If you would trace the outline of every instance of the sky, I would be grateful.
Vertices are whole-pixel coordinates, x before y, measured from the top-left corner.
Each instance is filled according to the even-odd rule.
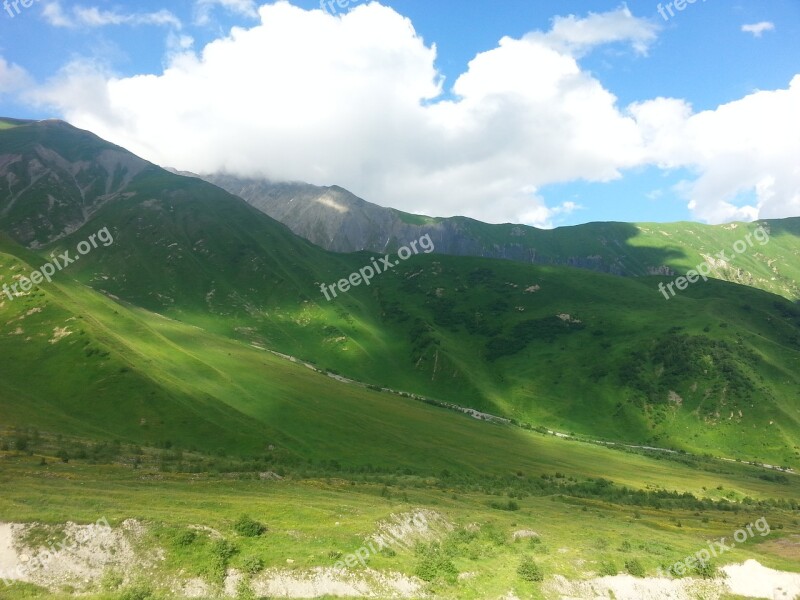
[[[0,6],[0,116],[67,120],[160,165],[198,173],[225,172],[243,176],[341,186],[376,204],[433,216],[464,215],[492,223],[515,222],[547,228],[596,221],[695,221],[714,223],[800,216],[800,2],[796,0],[632,0],[626,3],[596,0],[498,0],[491,2],[440,0],[297,0],[262,3],[251,0],[110,1],[16,0]]]

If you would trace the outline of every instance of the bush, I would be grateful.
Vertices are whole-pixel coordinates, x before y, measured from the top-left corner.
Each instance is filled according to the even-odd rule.
[[[625,570],[631,575],[635,577],[645,577],[645,570],[641,563],[636,559],[631,559],[626,561],[625,562]]]
[[[243,570],[247,573],[252,576],[257,574],[264,569],[264,561],[260,557],[254,556],[249,556],[243,560],[242,565]]]
[[[154,597],[152,592],[147,586],[136,586],[127,589],[120,595],[120,600],[150,600]]]
[[[183,530],[176,536],[175,541],[176,545],[180,547],[186,547],[191,545],[195,540],[197,536],[196,532],[192,530]]]
[[[697,562],[694,567],[693,570],[695,574],[705,579],[711,579],[715,578],[717,574],[717,570],[715,566],[710,562]]]
[[[237,586],[236,595],[237,600],[257,600],[252,590],[251,584],[247,578],[241,578]]]
[[[618,574],[618,570],[617,565],[610,561],[606,562],[605,561],[600,563],[599,568],[599,572],[601,576],[615,576]]]
[[[222,539],[215,541],[212,547],[212,552],[215,557],[226,563],[230,560],[237,551],[236,546],[227,540]]]
[[[247,515],[243,515],[238,519],[234,525],[234,529],[236,533],[243,537],[257,537],[263,534],[268,529],[261,523],[254,520]]]
[[[230,542],[223,539],[213,541],[211,548],[211,559],[208,565],[208,574],[214,579],[220,582],[224,581],[225,576],[227,571],[230,559],[238,552],[238,548]]]
[[[103,590],[110,591],[116,591],[121,587],[124,581],[123,577],[119,573],[109,570],[104,573],[101,580],[100,585]]]
[[[421,579],[427,582],[432,582],[440,577],[453,584],[457,579],[458,571],[452,562],[444,552],[439,544],[434,543],[429,546],[420,545],[417,549],[417,553],[419,556],[418,562],[415,568],[415,574]]]
[[[544,578],[544,574],[540,566],[529,557],[524,557],[517,568],[517,575],[524,580],[530,582],[541,582]]]

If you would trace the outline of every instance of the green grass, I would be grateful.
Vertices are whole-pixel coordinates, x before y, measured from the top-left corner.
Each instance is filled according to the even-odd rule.
[[[72,278],[126,302],[227,338],[281,351],[366,383],[411,392],[509,417],[523,423],[596,438],[800,467],[800,309],[787,300],[752,288],[715,281],[695,284],[675,298],[666,301],[656,287],[672,278],[622,278],[562,267],[538,267],[505,261],[420,254],[329,303],[323,298],[318,284],[337,281],[371,262],[370,253],[340,255],[321,251],[237,198],[195,178],[179,177],[148,164],[127,182],[125,167],[95,165],[75,182],[66,176],[53,183],[28,181],[29,175],[19,171],[19,195],[0,224],[22,241],[45,243],[70,223],[110,185],[115,200],[103,204],[84,227],[45,248],[39,258],[11,242],[0,242],[0,250],[37,267],[51,251],[73,250],[77,243],[104,226],[114,233],[114,244],[96,249],[56,276],[58,286]],[[84,349],[88,357],[42,363],[57,382],[65,373],[73,388],[43,382],[30,401],[46,413],[43,399],[67,392],[71,418],[83,419],[86,411],[77,400],[80,390],[97,388],[100,379],[138,410],[152,429],[171,418],[161,410],[161,394],[217,412],[228,432],[256,427],[235,403],[216,404],[217,390],[230,385],[224,378],[210,384],[211,394],[175,378],[179,364],[202,353],[170,355],[157,334],[141,349],[121,349],[113,368],[127,369],[125,377],[65,372],[107,351],[142,325],[131,322],[132,331],[111,327]],[[592,224],[590,237],[567,228],[542,241],[542,252],[591,257],[607,247],[636,258],[641,272],[668,259],[693,268],[705,253],[727,248],[756,226]],[[53,122],[21,125],[0,135],[0,150],[33,158],[37,144],[45,144],[69,160],[92,160],[102,152],[134,161],[124,150],[65,125]],[[736,258],[753,277],[745,283],[792,295],[763,283],[797,282],[797,223],[792,219],[770,222],[771,241]],[[47,354],[8,334],[3,339],[12,363],[23,373]],[[95,314],[93,298],[76,297],[68,312],[88,319]],[[131,356],[159,361],[166,366],[156,381]],[[60,323],[57,305],[52,313],[25,317],[27,323]],[[232,386],[250,405],[261,405],[261,397]],[[43,295],[16,301],[15,307],[36,308]],[[202,342],[182,333],[174,342],[181,347]],[[49,208],[48,196],[64,199],[58,215]],[[255,388],[265,395],[282,391],[263,383]],[[558,314],[568,314],[581,323],[559,322]],[[209,430],[201,428],[189,436],[206,439]],[[137,430],[136,419],[129,413],[128,431]],[[13,393],[34,395],[21,383]],[[41,211],[48,215],[50,225],[42,226]],[[238,444],[229,434],[222,445]],[[0,271],[8,282],[12,271]]]
[[[288,461],[336,460],[343,466],[367,466],[434,474],[444,469],[486,474],[503,474],[519,470],[534,475],[560,470],[588,478],[599,473],[621,484],[650,485],[697,492],[702,485],[681,462],[648,458],[588,444],[569,442],[519,428],[491,425],[418,401],[342,383],[249,345],[132,307],[122,306],[81,285],[63,284],[55,298],[44,292],[5,304],[3,336],[19,339],[14,345],[3,344],[3,397],[16,400],[7,406],[7,423],[69,434],[94,436],[152,445],[170,444],[183,448],[244,454],[261,453],[268,444],[276,446]],[[760,497],[759,489],[782,488],[754,478],[740,493]],[[52,344],[54,329],[64,327],[73,333]],[[720,473],[736,473],[745,467],[717,464]],[[724,475],[719,479],[728,489],[735,479]],[[9,335],[22,327],[21,335]]]
[[[114,245],[95,250],[45,284],[14,300],[0,295],[0,517],[5,520],[59,524],[137,518],[149,525],[148,544],[166,551],[155,585],[181,572],[219,580],[225,568],[332,566],[338,555],[353,552],[392,514],[423,508],[437,511],[455,527],[424,547],[372,556],[370,567],[423,575],[441,598],[478,598],[503,595],[512,588],[523,598],[542,598],[539,583],[521,579],[517,568],[528,557],[548,576],[582,577],[609,567],[650,573],[763,516],[770,518],[773,541],[797,533],[799,476],[718,459],[714,456],[800,467],[800,309],[778,295],[719,281],[697,284],[668,302],[658,293],[656,276],[629,280],[581,270],[422,254],[331,303],[324,301],[317,285],[340,279],[370,262],[371,254],[335,255],[314,247],[242,202],[202,182],[147,167],[125,187],[123,171],[107,173],[99,167],[84,177],[127,193],[104,205],[84,227],[35,253],[0,236],[0,284],[9,283],[106,225],[114,233]],[[30,154],[39,142],[74,160],[89,160],[110,147],[95,137],[53,124],[7,130],[0,135],[0,149]],[[1,226],[12,235],[27,230],[31,241],[49,242],[52,229],[33,226],[48,190],[34,186],[28,199],[10,207]],[[794,566],[780,547],[759,538],[730,554],[731,562],[752,557],[778,569]],[[442,400],[514,418],[516,425],[487,424],[436,404]],[[605,448],[597,439],[674,448],[677,454]],[[62,226],[81,205],[70,183],[56,191],[65,198]],[[790,260],[794,234],[775,225],[773,244]],[[196,524],[217,528],[236,551],[190,529]],[[47,596],[24,585],[2,591],[13,599]],[[510,541],[517,529],[534,529],[542,541]],[[244,515],[267,527],[260,535],[245,536]],[[47,540],[51,529],[37,526],[30,535],[31,544]],[[571,441],[540,433],[546,427],[577,434]],[[336,372],[372,386],[340,382],[318,371]],[[97,590],[99,598],[125,597],[126,590]],[[257,473],[270,471],[285,479],[262,482]],[[298,357],[300,363],[280,358],[267,348]],[[454,581],[455,573],[476,572],[473,579]],[[428,398],[377,391],[382,386]]]
[[[728,537],[740,526],[766,515],[773,529],[769,537],[756,537],[727,554],[723,562],[739,562],[752,557],[773,568],[791,569],[797,566],[765,543],[798,533],[796,514],[776,509],[741,508],[736,512],[636,509],[598,501],[582,501],[560,496],[518,498],[519,511],[509,512],[490,509],[495,494],[447,486],[439,487],[412,477],[388,478],[390,495],[381,492],[386,484],[355,477],[300,479],[267,482],[241,478],[154,473],[111,465],[53,464],[40,468],[32,458],[5,459],[2,480],[6,492],[0,500],[0,512],[5,519],[59,523],[66,517],[77,522],[93,522],[104,516],[115,526],[128,517],[148,523],[149,533],[144,546],[165,548],[165,560],[151,579],[155,584],[177,575],[213,577],[216,553],[214,541],[203,531],[186,536],[190,526],[199,525],[215,528],[236,549],[228,564],[242,569],[253,556],[262,560],[266,568],[276,567],[300,570],[316,566],[332,566],[338,553],[345,555],[359,549],[381,520],[421,507],[435,511],[455,527],[450,534],[442,529],[438,535],[441,550],[457,572],[476,572],[478,577],[462,582],[437,578],[436,588],[443,598],[481,598],[517,587],[522,598],[539,598],[538,587],[525,584],[516,571],[524,557],[531,557],[547,576],[557,573],[574,578],[598,571],[605,560],[621,565],[638,560],[648,575],[706,546],[707,540]],[[397,546],[394,553],[380,553],[369,557],[369,567],[414,574],[427,559],[424,550],[419,553]],[[243,537],[235,531],[241,514],[251,515],[269,528],[261,537]],[[537,542],[512,540],[512,532],[524,529],[538,532]],[[22,593],[9,596],[14,600],[25,597]]]

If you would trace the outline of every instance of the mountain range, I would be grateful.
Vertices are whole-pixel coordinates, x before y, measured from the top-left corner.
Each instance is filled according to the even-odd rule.
[[[93,251],[69,269],[69,277],[121,305],[117,312],[146,310],[223,337],[300,358],[322,369],[377,387],[394,389],[502,416],[532,427],[551,428],[584,436],[789,465],[798,465],[800,342],[800,309],[788,300],[757,288],[782,287],[785,294],[796,285],[797,219],[715,227],[685,224],[657,225],[645,236],[642,225],[604,224],[546,232],[517,226],[517,230],[561,240],[555,246],[575,248],[552,263],[565,263],[608,247],[607,260],[639,266],[641,277],[621,277],[574,268],[468,256],[450,256],[437,245],[435,253],[414,256],[373,281],[328,302],[319,287],[347,278],[377,257],[366,251],[347,254],[327,251],[302,238],[243,199],[205,181],[168,172],[90,134],[60,122],[7,122],[0,133],[0,176],[7,182],[0,203],[0,225],[7,236],[3,282],[17,278],[23,263],[33,267],[51,253],[69,249],[103,226],[113,232],[114,245]],[[736,272],[750,287],[712,279],[667,300],[657,287],[675,276],[648,276],[643,271],[698,260],[713,247],[723,249],[759,227],[769,228],[771,240],[734,265],[716,267],[716,272]],[[169,375],[157,378],[125,361],[141,354],[126,346],[124,337],[114,336],[119,370],[92,380],[80,369],[36,398],[43,405],[64,405],[63,393],[82,397],[88,387],[97,387],[96,403],[133,376],[147,380],[157,396],[182,397],[164,389]],[[28,342],[7,319],[4,397],[8,403],[42,367],[38,361],[21,360]],[[515,226],[492,226],[452,218],[419,225],[402,235],[429,233],[436,245],[458,239],[435,234],[440,223],[450,233],[461,222],[486,232],[511,232]],[[318,224],[329,207],[306,186],[287,184],[272,195],[319,207]],[[85,346],[110,353],[108,332],[83,339]],[[350,198],[346,207],[359,206],[362,214],[399,214]],[[46,284],[12,308],[57,292]],[[50,355],[78,343],[78,335],[61,344],[44,345]],[[335,204],[350,196],[342,190],[319,192]],[[380,250],[387,253],[409,239],[403,236]],[[89,315],[77,303],[70,311]],[[53,281],[56,290],[68,280]],[[53,336],[39,333],[44,343]]]
[[[800,308],[797,303],[798,218],[712,226],[693,224],[595,224],[552,230],[413,216],[368,204],[341,189],[176,174],[65,122],[0,119],[0,544],[0,596],[5,599],[157,600],[171,598],[337,597],[549,600],[652,591],[651,597],[742,597],[753,589],[792,589],[796,567],[800,452]],[[728,554],[686,570],[686,578],[646,577],[673,571],[712,539],[724,541],[757,525],[759,534]],[[71,537],[85,544],[36,570],[43,547],[67,546]],[[709,280],[690,275],[702,263]],[[369,546],[392,535],[389,548]]]
[[[506,259],[533,264],[576,267],[622,276],[673,275],[688,271],[738,240],[737,230],[742,224],[712,226],[695,223],[593,223],[547,230],[516,224],[492,225],[464,217],[438,218],[412,214],[370,203],[337,186],[322,187],[304,183],[273,182],[263,179],[248,179],[225,174],[203,175],[204,179],[242,198],[266,214],[288,226],[293,232],[319,246],[335,252],[353,252],[363,250],[379,253],[393,252],[407,241],[429,234],[440,254]],[[780,249],[765,248],[730,261],[710,261],[715,278],[760,288],[796,300],[800,300],[800,250],[795,243],[800,231],[800,217],[760,222],[767,228],[781,234]]]

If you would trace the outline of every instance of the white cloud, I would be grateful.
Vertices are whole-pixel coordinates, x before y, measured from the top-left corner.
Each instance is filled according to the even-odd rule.
[[[697,173],[697,179],[683,183],[679,190],[687,199],[695,217],[711,222],[721,222],[739,219],[773,218],[800,215],[800,169],[796,160],[800,153],[800,75],[797,75],[786,90],[760,91],[710,111],[696,113],[683,101],[662,98],[632,106],[631,110],[645,137],[647,148],[645,159],[666,168],[687,168]],[[738,199],[749,197],[755,200],[742,202]]]
[[[126,14],[113,11],[102,10],[96,7],[73,6],[69,12],[64,11],[59,1],[47,3],[43,10],[43,15],[50,25],[57,27],[75,28],[80,27],[96,28],[114,25],[145,25],[166,26],[181,29],[181,22],[175,15],[166,10],[148,13],[138,13]]]
[[[460,214],[491,222],[522,222],[549,227],[555,218],[581,208],[574,205],[546,206],[539,193],[543,186],[579,180],[601,182],[619,179],[627,169],[655,163],[665,169],[688,168],[697,174],[681,188],[699,218],[715,221],[736,217],[775,216],[797,209],[798,172],[789,157],[800,156],[800,132],[797,128],[799,77],[789,90],[760,93],[698,115],[681,99],[655,99],[620,109],[616,97],[578,63],[579,56],[604,43],[626,43],[642,54],[655,38],[653,27],[624,8],[600,15],[555,19],[551,31],[531,33],[520,39],[503,38],[495,48],[477,55],[452,87],[452,97],[444,98],[442,77],[435,67],[436,47],[424,44],[408,19],[374,1],[335,17],[321,10],[303,10],[281,1],[259,8],[260,23],[250,28],[235,28],[195,54],[189,37],[174,38],[169,47],[169,65],[162,74],[117,78],[88,63],[73,63],[29,98],[57,109],[65,118],[157,163],[195,172],[227,171],[242,175],[343,185],[368,200],[403,210],[441,216]],[[748,193],[757,194],[758,204],[743,207],[739,198]],[[222,1],[223,6],[246,10],[250,2]]]
[[[25,69],[17,65],[8,63],[3,57],[0,57],[0,95],[5,94],[14,94],[23,90],[32,84],[32,81]]]
[[[566,17],[555,17],[551,31],[545,34],[537,33],[532,36],[544,40],[550,47],[580,55],[601,44],[620,42],[631,43],[638,54],[646,55],[649,47],[657,38],[657,27],[649,21],[635,17],[625,5],[617,10],[599,14],[591,13],[586,18],[580,18],[573,15]]]
[[[213,9],[218,6],[227,11],[236,14],[252,18],[258,18],[258,12],[255,0],[197,0],[195,7],[195,22],[199,25],[205,25],[210,22]]]
[[[85,65],[65,72],[38,94],[39,99],[58,107],[66,118],[160,163],[196,171],[227,170],[243,174],[343,185],[371,200],[405,209],[435,214],[463,214],[491,221],[519,221],[547,224],[553,213],[532,190],[546,183],[582,178],[604,181],[620,177],[620,169],[636,164],[638,136],[634,120],[615,109],[616,98],[581,69],[574,57],[555,47],[585,48],[602,42],[643,39],[624,11],[612,13],[623,31],[615,33],[608,23],[602,36],[587,39],[574,17],[561,25],[552,37],[505,38],[496,49],[477,56],[453,87],[458,100],[436,101],[442,93],[441,78],[435,67],[436,47],[426,47],[407,19],[376,3],[361,5],[337,18],[319,10],[305,11],[282,2],[260,8],[261,24],[249,29],[234,28],[229,37],[210,43],[199,56],[186,51],[174,57],[165,73],[120,79],[108,78],[104,89],[96,89],[103,74],[88,75]],[[76,85],[76,78],[88,77],[89,85]]]
[[[753,24],[746,24],[741,27],[742,31],[746,33],[750,33],[759,38],[767,31],[773,31],[775,27],[774,23],[765,21]]]

